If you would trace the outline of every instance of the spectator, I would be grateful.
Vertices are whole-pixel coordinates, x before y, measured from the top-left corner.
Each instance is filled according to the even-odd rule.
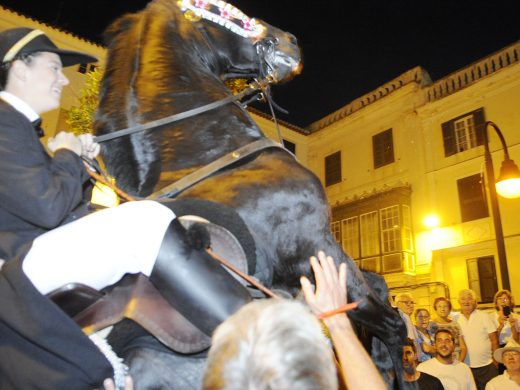
[[[519,323],[517,315],[513,311],[515,305],[513,296],[509,290],[500,290],[495,294],[494,299],[495,311],[492,317],[493,321],[497,327],[498,340],[500,348],[504,346],[511,340],[518,342],[520,342],[519,337]]]
[[[484,390],[487,382],[498,375],[497,363],[493,361],[493,352],[498,348],[498,342],[496,328],[488,314],[476,309],[476,296],[474,291],[467,289],[459,292],[459,301],[461,308],[461,313],[457,320],[462,330],[468,351],[465,361],[471,368],[478,390]]]
[[[435,335],[435,345],[437,353],[435,357],[418,365],[417,370],[438,377],[446,390],[475,390],[476,386],[473,377],[472,372],[466,364],[454,359],[453,351],[455,347],[453,334],[446,329],[439,329]]]
[[[406,338],[403,348],[403,360],[404,378],[406,386],[404,390],[412,390],[416,389],[421,390],[445,390],[439,379],[429,374],[423,372],[417,371],[417,355],[414,343],[412,339]]]
[[[467,353],[467,349],[460,325],[450,317],[452,306],[450,300],[444,297],[437,297],[434,301],[434,307],[436,314],[436,316],[430,324],[430,330],[432,334],[436,333],[438,329],[448,329],[454,335],[455,341],[455,360],[464,361]]]
[[[505,365],[506,369],[503,374],[492,379],[486,386],[486,390],[520,390],[520,344],[511,339],[504,347],[500,348],[495,351],[494,356],[495,360]]]
[[[204,378],[203,389],[310,389],[337,389],[338,386],[332,351],[328,345],[318,321],[303,304],[293,301],[271,299],[246,305],[217,328],[213,336],[212,345],[209,352],[207,368]],[[346,301],[346,268],[344,264],[340,266],[338,275],[333,259],[320,252],[317,258],[311,256],[311,263],[316,277],[316,292],[314,292],[308,279],[303,277],[301,281],[305,297],[315,314],[325,314],[323,321],[327,327],[338,356],[344,378],[349,389],[386,389],[381,377],[368,355],[357,338],[345,313],[333,309],[345,307]]]
[[[420,308],[415,311],[415,319],[416,327],[419,338],[419,342],[423,351],[422,358],[423,359],[418,361],[421,362],[432,358],[435,354],[435,350],[433,338],[430,333],[430,314],[428,310],[424,308]]]
[[[415,345],[418,356],[419,361],[423,361],[427,358],[423,357],[424,353],[421,346],[421,343],[418,332],[416,328],[413,324],[410,316],[413,314],[414,308],[415,303],[411,294],[407,293],[396,294],[395,299],[394,299],[398,309],[398,312],[406,325],[407,331],[407,337],[414,340]]]
[[[510,291],[506,290],[500,290],[495,294],[494,299],[495,310],[492,315],[493,324],[497,327],[498,341],[499,347],[504,347],[511,339],[519,343],[519,327],[518,318],[513,311],[514,306],[515,306],[513,297]],[[498,368],[501,375],[504,371],[506,367],[502,364],[499,364]]]

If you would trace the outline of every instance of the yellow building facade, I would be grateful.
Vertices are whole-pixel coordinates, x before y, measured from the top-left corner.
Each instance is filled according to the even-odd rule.
[[[495,122],[503,132],[512,159],[520,163],[520,111],[516,108],[520,98],[520,41],[433,83],[426,70],[420,67],[414,68],[303,129],[287,123],[279,123],[280,133],[269,116],[253,111],[253,117],[268,136],[283,141],[303,165],[315,172],[325,186],[332,212],[332,228],[337,240],[361,268],[383,274],[392,292],[412,291],[420,306],[430,306],[436,296],[449,295],[455,305],[457,292],[464,288],[472,288],[478,293],[480,301],[487,302],[496,290],[502,288],[501,269],[497,256],[495,234],[484,163],[483,123],[488,120]],[[520,199],[499,199],[509,275],[513,295],[520,296]],[[102,66],[105,50],[100,46],[0,7],[0,29],[25,26],[43,29],[60,47],[85,51],[100,58],[96,66]],[[84,68],[76,67],[65,70],[72,83],[64,90],[62,108],[44,116],[45,130],[49,136],[66,127],[65,119],[67,110],[78,103],[78,98],[85,81]],[[497,135],[490,129],[490,147],[497,176],[503,157],[503,151]],[[438,218],[435,226],[426,227],[423,220],[428,216]]]
[[[520,114],[516,108],[520,98],[520,43],[518,42],[433,83],[425,70],[419,67],[413,69],[309,126],[305,148],[308,152],[306,163],[321,179],[326,188],[333,215],[332,227],[337,239],[362,268],[382,273],[393,293],[411,290],[420,306],[430,306],[436,296],[449,294],[456,306],[456,294],[463,288],[473,288],[483,303],[490,302],[495,291],[502,288],[501,269],[497,255],[495,233],[484,161],[483,131],[485,121],[494,121],[502,130],[511,158],[520,163]],[[520,223],[520,199],[499,198],[509,280],[513,294],[520,295]],[[489,144],[497,177],[503,157],[503,150],[497,134],[489,127]],[[437,226],[425,226],[424,221],[427,216],[436,216]]]

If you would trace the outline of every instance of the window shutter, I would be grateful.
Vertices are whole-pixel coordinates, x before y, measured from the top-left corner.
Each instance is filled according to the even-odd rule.
[[[341,182],[342,178],[341,167],[341,151],[339,151],[326,157],[325,158],[325,185],[328,186]]]
[[[474,115],[475,131],[476,135],[477,145],[483,145],[484,141],[484,126],[486,121],[485,118],[484,110],[485,109],[481,108],[475,111],[474,110]]]
[[[444,145],[445,157],[453,155],[457,153],[456,146],[456,142],[454,130],[454,120],[445,122],[441,125],[442,127]]]

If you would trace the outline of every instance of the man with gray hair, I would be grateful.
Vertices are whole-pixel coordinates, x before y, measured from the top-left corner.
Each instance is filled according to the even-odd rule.
[[[316,281],[315,292],[306,276],[301,278],[302,289],[310,308],[297,301],[273,299],[247,304],[217,328],[212,338],[204,380],[203,388],[215,390],[270,389],[337,390],[338,383],[332,351],[316,316],[322,319],[327,328],[340,363],[342,374],[348,389],[386,390],[386,386],[372,361],[358,339],[344,310],[357,304],[346,304],[346,267],[343,262],[337,271],[333,258],[319,251],[318,257],[310,257]]]
[[[494,353],[495,360],[505,365],[506,369],[503,374],[492,379],[486,386],[486,390],[520,390],[520,345],[513,340],[511,340],[502,348],[497,349]]]
[[[416,328],[413,324],[411,318],[414,308],[415,303],[413,297],[410,293],[400,293],[395,296],[394,300],[397,306],[399,314],[403,320],[406,326],[407,330],[407,338],[412,339],[414,342],[418,360],[421,362],[425,360],[418,332]]]
[[[490,380],[498,375],[497,363],[493,359],[493,353],[498,347],[498,341],[496,327],[493,323],[490,316],[486,313],[476,309],[477,305],[475,291],[468,289],[464,289],[459,292],[459,302],[461,309],[461,313],[458,317],[457,321],[461,328],[467,347],[467,354],[464,362],[469,365],[473,373],[478,390],[484,390],[486,385]]]

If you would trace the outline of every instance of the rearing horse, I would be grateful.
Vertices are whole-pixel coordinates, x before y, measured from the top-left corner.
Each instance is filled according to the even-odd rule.
[[[156,120],[228,97],[231,93],[222,81],[233,77],[249,78],[271,73],[279,82],[289,78],[299,69],[300,51],[294,37],[263,22],[249,19],[235,8],[221,1],[211,0],[154,0],[141,12],[121,17],[107,31],[108,54],[105,74],[100,87],[100,101],[95,123],[96,134],[102,134]],[[324,189],[316,176],[297,162],[292,155],[279,148],[268,148],[234,164],[183,191],[177,198],[196,198],[223,204],[235,209],[245,222],[254,238],[257,268],[248,271],[266,284],[295,294],[299,289],[299,276],[304,275],[312,277],[308,257],[322,250],[348,266],[348,292],[350,301],[361,301],[359,309],[348,314],[350,318],[381,340],[387,347],[396,369],[400,373],[404,325],[398,315],[370,285],[364,275],[338,245],[329,229],[330,213]],[[103,146],[103,157],[111,174],[122,189],[138,196],[146,196],[242,146],[266,138],[246,110],[238,104],[232,103],[179,122],[164,125],[159,128],[110,141]]]

